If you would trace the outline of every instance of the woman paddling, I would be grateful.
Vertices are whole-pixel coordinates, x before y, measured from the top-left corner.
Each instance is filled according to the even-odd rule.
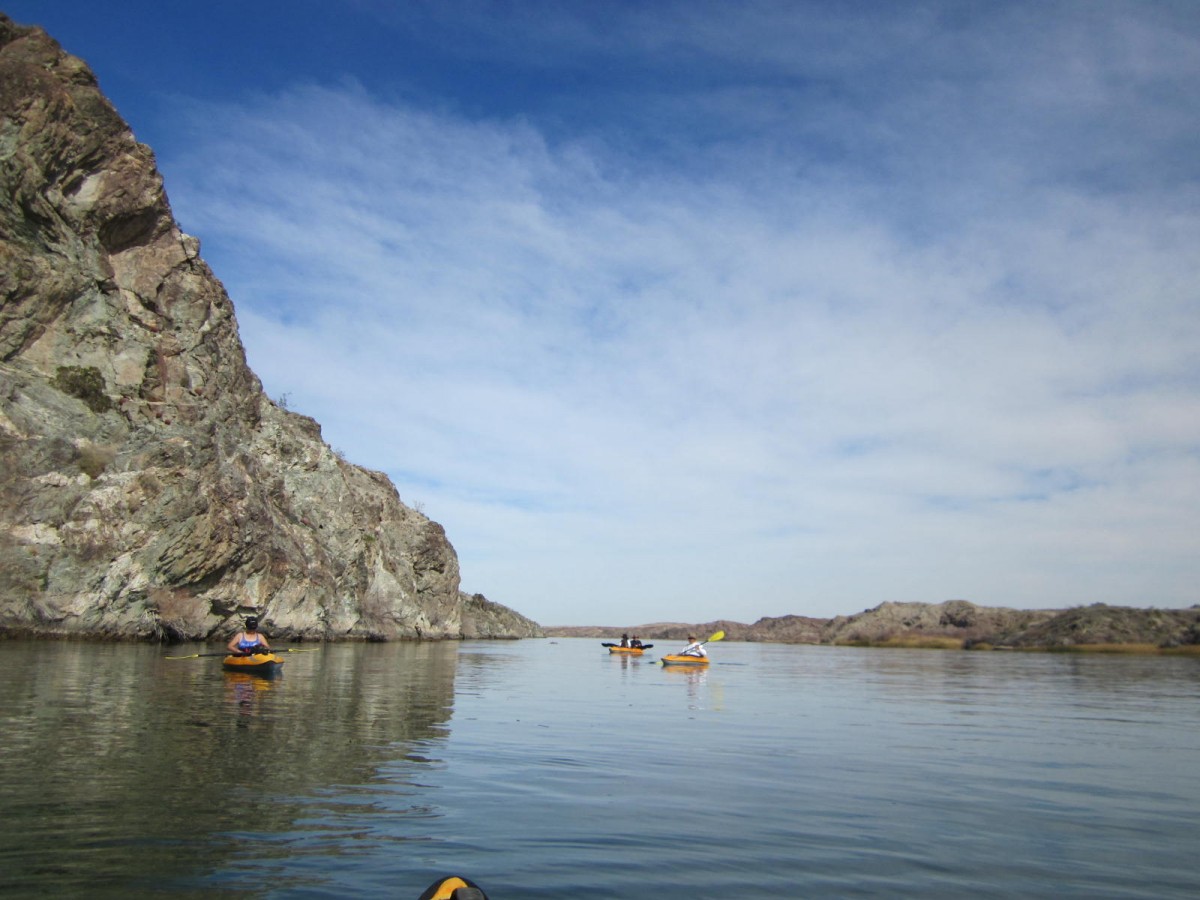
[[[269,652],[270,646],[266,637],[258,632],[258,620],[256,616],[248,616],[245,621],[245,630],[234,635],[226,646],[230,652],[245,655]]]

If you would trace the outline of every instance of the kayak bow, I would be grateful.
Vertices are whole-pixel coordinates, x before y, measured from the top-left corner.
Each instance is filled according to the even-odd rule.
[[[480,887],[469,879],[457,876],[451,876],[439,880],[424,891],[417,900],[488,900],[487,896]]]

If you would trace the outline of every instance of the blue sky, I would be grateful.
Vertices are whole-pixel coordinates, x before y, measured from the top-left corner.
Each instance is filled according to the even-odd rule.
[[[158,158],[176,216],[232,295],[250,362],[271,396],[320,421],[327,441],[353,462],[388,473],[404,499],[444,525],[460,556],[464,585],[546,624],[620,624],[853,613],[891,599],[1036,608],[1096,603],[1173,607],[1200,603],[1200,3],[1189,2],[483,2],[96,3],[6,2],[16,21],[40,24],[96,70],[102,87]]]

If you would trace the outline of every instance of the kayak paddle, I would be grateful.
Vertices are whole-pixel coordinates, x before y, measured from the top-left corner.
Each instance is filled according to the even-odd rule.
[[[185,656],[170,656],[164,657],[165,659],[178,660],[193,659],[203,657],[224,657],[236,654],[228,650],[224,650],[226,651],[198,653]],[[321,648],[272,648],[266,652],[275,653],[308,652],[313,652]]]
[[[715,642],[724,639],[725,633],[722,629],[713,634],[707,639],[699,643],[701,647],[710,642]]]

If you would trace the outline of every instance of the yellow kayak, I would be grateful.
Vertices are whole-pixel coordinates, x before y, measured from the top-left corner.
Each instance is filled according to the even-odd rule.
[[[612,654],[622,654],[636,656],[641,656],[644,652],[644,648],[637,648],[613,646],[608,648],[611,655]]]
[[[417,900],[488,900],[487,896],[481,888],[469,879],[459,876],[451,876],[439,880],[424,891]]]
[[[280,671],[284,661],[281,657],[272,652],[247,655],[231,655],[223,658],[223,667],[226,671],[246,673],[263,676],[272,676]]]
[[[692,666],[709,666],[709,659],[705,657],[675,654],[668,654],[661,657],[661,662],[664,666],[669,665]]]

